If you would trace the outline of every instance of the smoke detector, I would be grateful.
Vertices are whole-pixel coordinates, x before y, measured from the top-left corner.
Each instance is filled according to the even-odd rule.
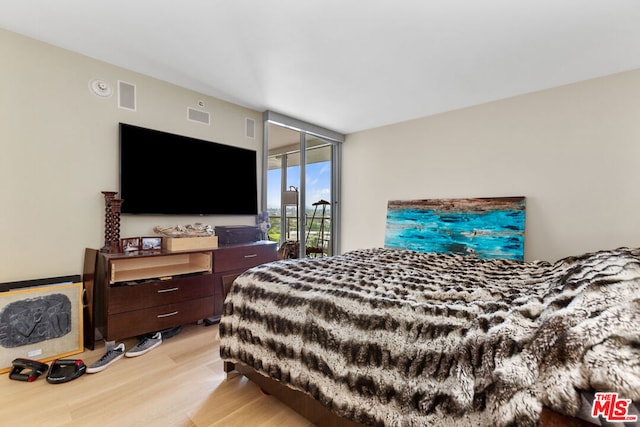
[[[110,85],[106,82],[98,79],[94,79],[89,82],[89,87],[92,93],[98,96],[107,98],[112,96],[113,91]]]

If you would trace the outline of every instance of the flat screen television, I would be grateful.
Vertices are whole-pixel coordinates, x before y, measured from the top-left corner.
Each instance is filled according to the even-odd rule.
[[[257,215],[257,180],[256,151],[140,127],[120,122],[119,127],[120,159],[120,196],[122,200],[121,212],[125,214],[213,215]]]

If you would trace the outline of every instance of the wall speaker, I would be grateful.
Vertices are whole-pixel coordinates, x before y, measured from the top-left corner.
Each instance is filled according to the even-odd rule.
[[[250,118],[246,118],[245,121],[245,133],[246,137],[251,138],[255,138],[255,120]]]
[[[199,110],[189,107],[188,106],[187,113],[187,120],[209,125],[210,123],[210,115],[208,112]]]
[[[118,106],[121,108],[136,111],[136,85],[132,84],[122,81],[118,81]]]

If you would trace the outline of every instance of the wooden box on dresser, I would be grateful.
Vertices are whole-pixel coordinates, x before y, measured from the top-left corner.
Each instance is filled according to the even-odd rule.
[[[137,252],[128,254],[96,253],[95,272],[86,313],[91,313],[84,327],[91,329],[85,334],[86,348],[94,349],[97,338],[103,338],[107,341],[114,341],[170,328],[204,319],[218,320],[222,313],[224,299],[234,279],[245,270],[258,265],[277,260],[276,242],[261,241],[256,242],[221,246],[215,249],[180,251]]]

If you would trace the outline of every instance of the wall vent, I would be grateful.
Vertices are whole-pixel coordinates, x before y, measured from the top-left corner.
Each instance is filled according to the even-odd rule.
[[[251,139],[255,138],[255,120],[250,118],[245,118],[245,134],[247,138],[251,138]]]
[[[196,122],[209,125],[210,123],[210,115],[208,112],[199,110],[189,107],[188,106],[187,113],[187,119],[190,121]]]
[[[122,81],[118,81],[118,104],[119,108],[127,109],[134,111],[136,110],[136,85]]]

